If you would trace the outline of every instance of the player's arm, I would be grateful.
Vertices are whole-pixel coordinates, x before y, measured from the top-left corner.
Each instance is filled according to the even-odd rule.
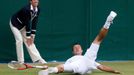
[[[113,73],[117,74],[121,74],[119,71],[115,70],[110,67],[104,65],[101,65],[97,66],[97,68],[98,69],[102,71]]]

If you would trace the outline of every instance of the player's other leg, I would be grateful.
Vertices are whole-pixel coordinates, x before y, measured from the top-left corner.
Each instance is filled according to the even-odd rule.
[[[52,74],[56,73],[54,74],[65,72],[73,72],[73,70],[72,65],[68,64],[62,64],[60,65],[59,65],[55,67],[50,67],[46,70],[42,70],[38,72],[38,75],[44,75]]]
[[[48,69],[39,71],[38,74],[39,75],[48,75],[52,73],[60,73],[64,72],[64,66],[63,65],[59,65],[55,67],[49,67]]]
[[[89,59],[95,61],[95,60],[97,57],[97,53],[99,49],[100,44],[107,34],[108,32],[108,30],[114,19],[117,15],[115,12],[111,11],[107,18],[105,23],[103,27],[101,29],[99,33],[94,40],[91,45],[89,49],[87,49],[87,51],[84,56],[88,57]]]
[[[73,72],[73,69],[71,64],[62,64],[55,67],[52,67],[48,68],[49,73],[56,73],[69,72]]]

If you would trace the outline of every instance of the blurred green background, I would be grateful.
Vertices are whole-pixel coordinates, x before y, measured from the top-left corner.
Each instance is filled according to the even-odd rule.
[[[100,29],[103,25],[107,16],[110,12],[111,10],[116,11],[118,15],[110,29],[109,34],[101,45],[97,60],[133,60],[134,58],[134,49],[133,40],[134,36],[132,31],[134,27],[133,19],[134,15],[134,10],[133,6],[134,2],[133,0],[40,0],[40,4],[41,12],[39,19],[39,22],[37,28],[36,41],[35,41],[37,48],[38,48],[41,55],[47,61],[51,61],[55,60],[60,61],[64,61],[72,55],[71,51],[72,49],[73,44],[78,43],[82,45],[84,52],[86,51],[92,41],[98,33]],[[0,6],[1,10],[0,15],[1,15],[0,22],[1,26],[0,33],[0,62],[7,62],[11,60],[16,60],[16,56],[15,43],[14,37],[10,29],[9,24],[10,17],[17,11],[22,7],[27,4],[29,0],[1,0],[1,2]],[[25,58],[27,62],[31,61],[26,49],[25,50]]]

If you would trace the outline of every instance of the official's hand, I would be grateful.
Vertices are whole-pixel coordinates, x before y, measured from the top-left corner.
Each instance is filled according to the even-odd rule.
[[[32,45],[33,43],[33,39],[31,38],[27,38],[26,42],[28,46]]]
[[[34,44],[34,40],[35,36],[31,36],[32,41]]]

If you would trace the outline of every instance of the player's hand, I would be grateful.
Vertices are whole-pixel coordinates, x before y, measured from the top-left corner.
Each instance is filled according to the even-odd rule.
[[[120,74],[122,73],[118,71],[114,71],[115,74]]]
[[[27,38],[26,42],[28,46],[32,45],[33,43],[33,39],[31,38]]]

